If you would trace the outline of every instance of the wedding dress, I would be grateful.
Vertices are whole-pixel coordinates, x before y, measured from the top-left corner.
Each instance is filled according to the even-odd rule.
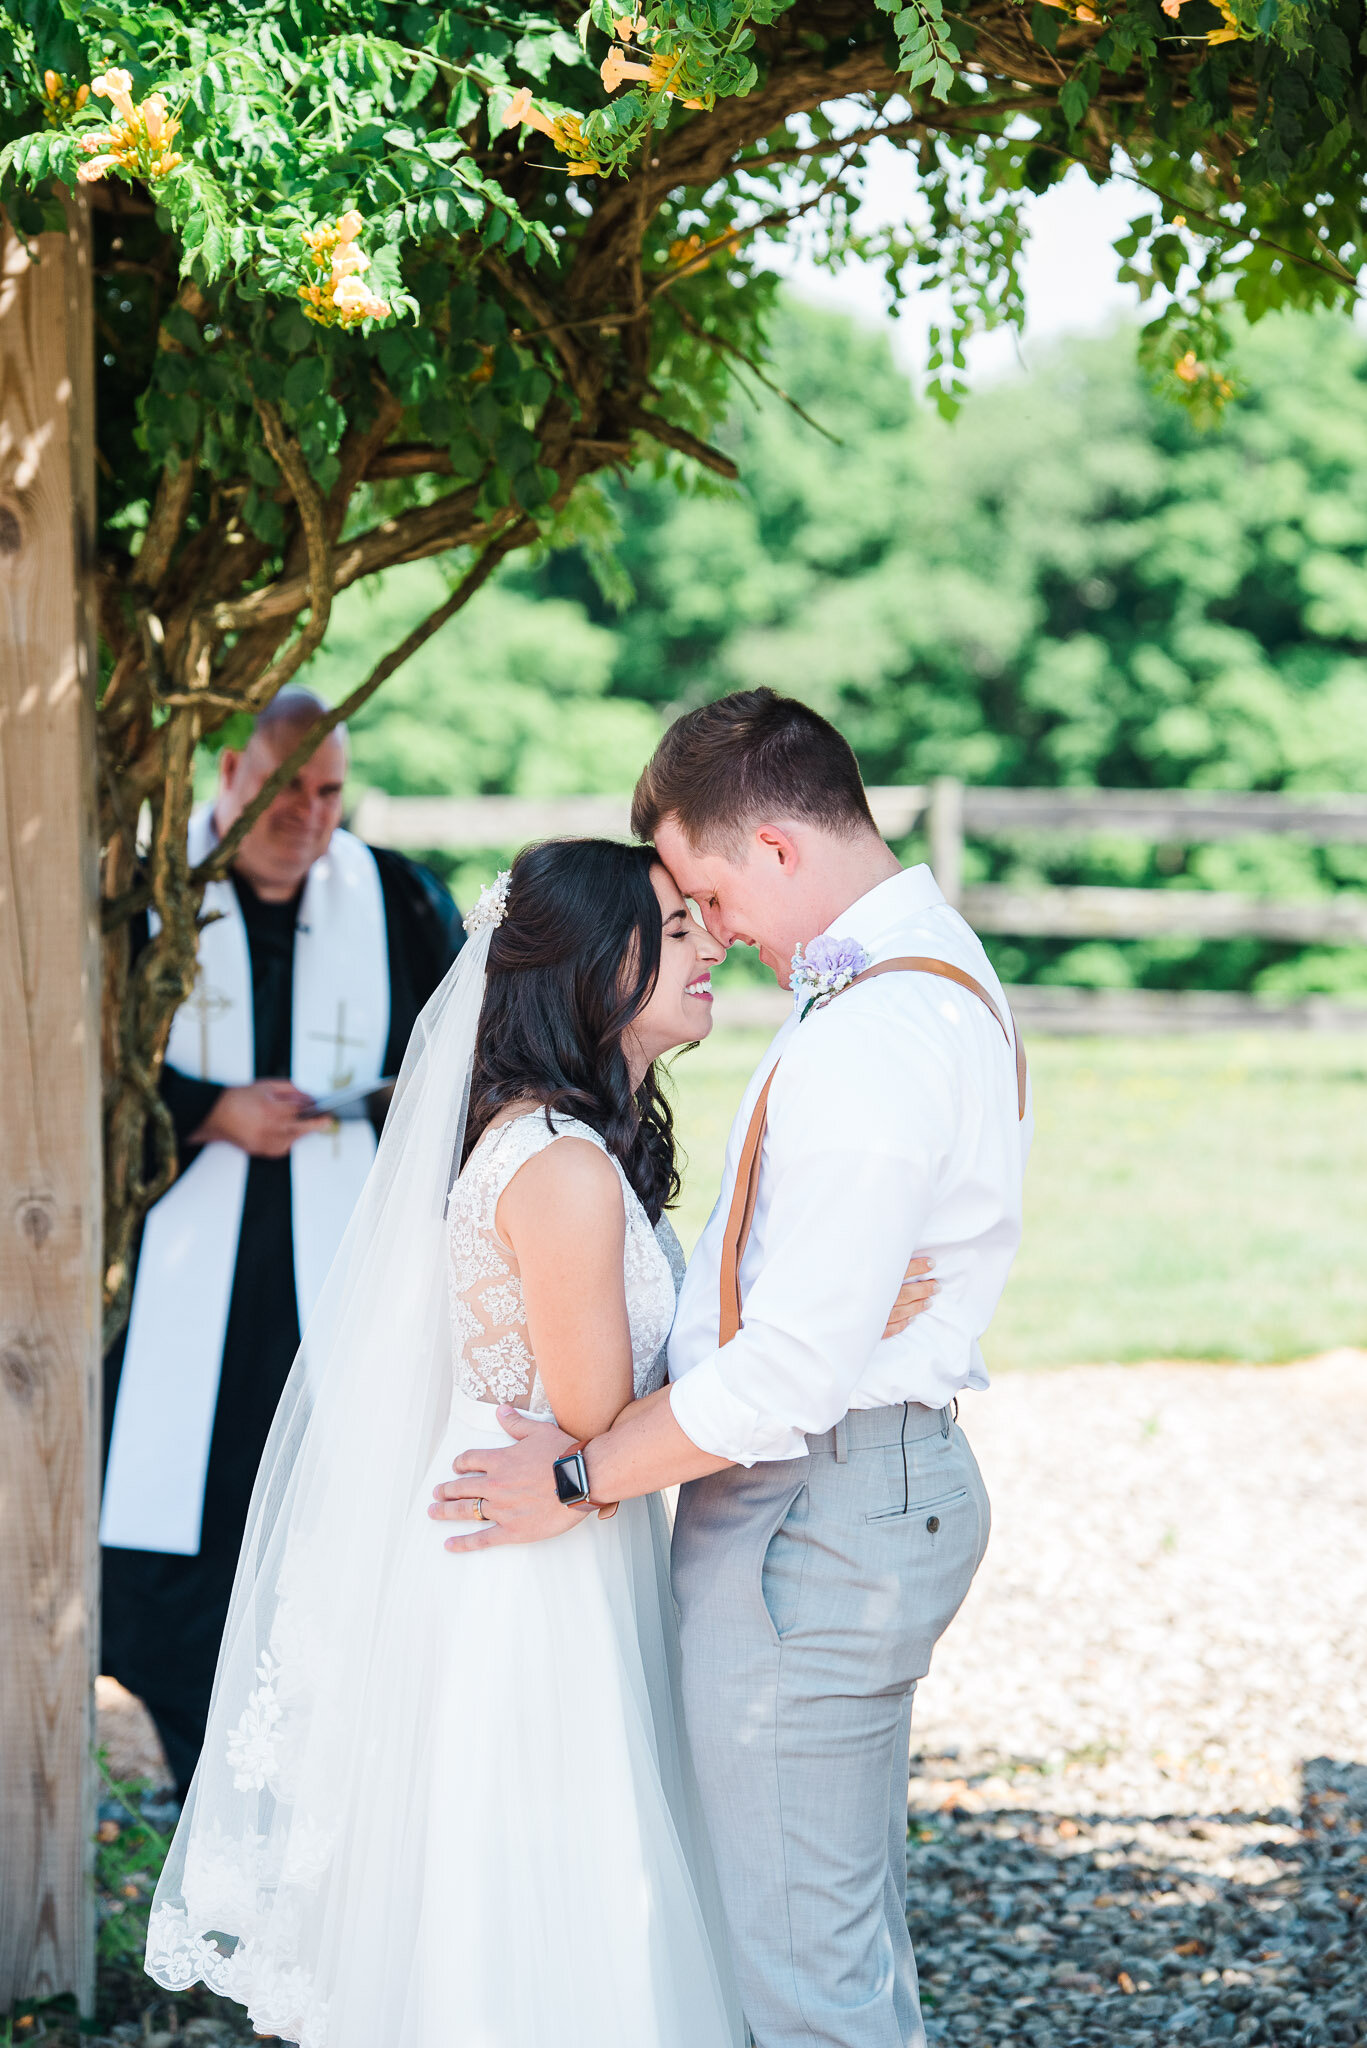
[[[587,1125],[536,1110],[487,1131],[451,1190],[444,1229],[450,1339],[446,1423],[382,1563],[360,1543],[328,1563],[348,1534],[339,1517],[307,1516],[293,1494],[280,1570],[256,1575],[276,1588],[264,1645],[235,1606],[239,1637],[260,1649],[250,1688],[231,1722],[224,1711],[234,1653],[226,1645],[204,1759],[152,1916],[146,1968],[171,1990],[199,1981],[245,2005],[257,2028],[317,2048],[735,2048],[742,2032],[726,1961],[716,1886],[676,1707],[677,1639],[668,1579],[669,1521],[660,1499],[636,1500],[553,1541],[454,1557],[443,1546],[454,1526],[426,1516],[430,1494],[462,1450],[507,1444],[494,1405],[508,1400],[535,1417],[551,1414],[528,1344],[520,1278],[494,1223],[498,1195],[532,1154],[570,1134],[608,1150]],[[654,1229],[616,1160],[626,1215],[624,1274],[637,1396],[658,1388],[684,1259],[667,1220]],[[373,1626],[363,1640],[347,1597],[347,1569]],[[384,1465],[383,1405],[373,1411],[377,1464]],[[396,1327],[410,1310],[400,1284],[392,1300]]]

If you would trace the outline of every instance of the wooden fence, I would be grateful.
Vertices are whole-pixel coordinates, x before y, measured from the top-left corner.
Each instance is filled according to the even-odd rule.
[[[879,829],[893,841],[924,829],[933,870],[946,895],[981,934],[1111,940],[1175,937],[1209,939],[1248,936],[1296,945],[1367,945],[1367,892],[1344,890],[1317,899],[1280,899],[1192,888],[1052,887],[1024,890],[1001,884],[964,884],[965,840],[1035,836],[1074,841],[1102,835],[1184,846],[1248,836],[1292,836],[1314,845],[1367,843],[1367,796],[1173,790],[975,788],[944,777],[927,786],[872,787],[868,794]],[[1367,1005],[1312,999],[1280,1003],[1228,992],[1093,990],[1024,986],[1012,990],[1013,1005],[1034,1030],[1063,1033],[1231,1029],[1254,1024],[1282,1029],[1367,1029]],[[368,840],[409,849],[499,850],[558,833],[629,837],[626,796],[397,798],[368,790],[358,806],[354,826]],[[731,1021],[770,1021],[786,998],[768,990],[731,994],[719,1014]]]

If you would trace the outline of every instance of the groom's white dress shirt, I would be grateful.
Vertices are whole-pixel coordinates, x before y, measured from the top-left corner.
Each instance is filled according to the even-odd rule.
[[[672,1411],[698,1447],[743,1465],[806,1455],[806,1434],[827,1432],[851,1409],[912,1402],[940,1408],[962,1390],[988,1384],[978,1343],[998,1302],[1020,1236],[1022,1177],[1034,1120],[1019,1120],[1015,1061],[997,1024],[981,1001],[942,977],[902,972],[878,978],[780,1029],[747,1089],[729,1136],[721,1193],[688,1266],[669,1346]],[[918,865],[876,886],[833,922],[828,935],[859,941],[873,962],[905,955],[934,955],[973,974],[1006,1015],[1006,1001],[977,936],[945,901],[927,867]],[[741,1267],[743,1328],[728,1346],[719,1349],[719,1258],[741,1149],[758,1090],[781,1058],[772,1089],[753,1224]],[[941,1291],[901,1336],[880,1340],[911,1255],[931,1254]]]

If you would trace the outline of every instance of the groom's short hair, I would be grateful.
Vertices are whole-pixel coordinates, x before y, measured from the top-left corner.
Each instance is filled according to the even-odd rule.
[[[735,848],[748,830],[760,821],[800,820],[845,835],[876,830],[854,754],[838,730],[808,706],[765,687],[732,694],[680,716],[669,727],[637,783],[632,806],[632,829],[643,842],[653,840],[662,821],[673,818],[694,847],[716,850]]]

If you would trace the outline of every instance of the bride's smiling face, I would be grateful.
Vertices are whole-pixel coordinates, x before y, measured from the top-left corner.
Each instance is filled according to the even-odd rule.
[[[676,1047],[705,1038],[713,1027],[709,969],[725,958],[726,949],[697,922],[666,868],[655,864],[650,876],[660,908],[662,923],[661,956],[657,982],[648,1000],[623,1037],[635,1080],[651,1062]]]

